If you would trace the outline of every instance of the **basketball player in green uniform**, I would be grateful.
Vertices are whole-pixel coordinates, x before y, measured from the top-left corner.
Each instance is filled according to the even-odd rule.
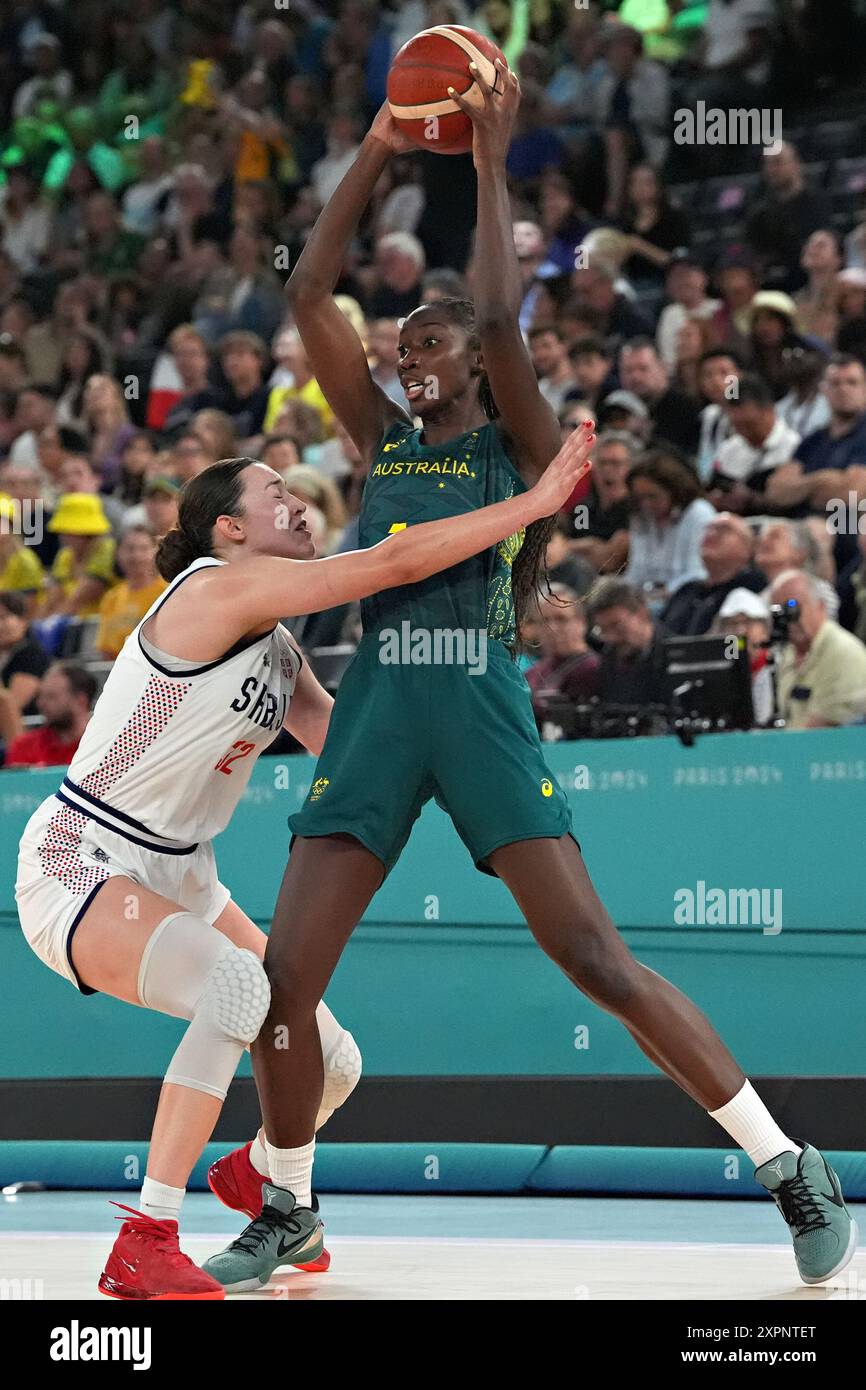
[[[499,876],[512,893],[538,943],[582,992],[623,1022],[645,1054],[721,1124],[750,1157],[789,1225],[802,1279],[819,1283],[846,1265],[857,1239],[834,1174],[816,1149],[782,1132],[709,1022],[683,993],[633,958],[593,889],[572,829],[567,800],[544,762],[525,683],[510,655],[522,607],[535,590],[547,532],[545,522],[421,583],[389,590],[363,602],[364,637],[341,685],[307,803],[289,822],[295,835],[265,957],[272,993],[271,1012],[252,1050],[267,1139],[270,1179],[263,1189],[263,1210],[236,1242],[204,1265],[229,1290],[256,1287],[302,1246],[308,1260],[319,1223],[310,1196],[315,1117],[322,1093],[322,1060],[314,1014],[351,932],[401,851],[424,802],[433,796],[446,811],[479,868]],[[517,78],[500,66],[501,93],[482,83],[484,109],[463,108],[473,121],[479,205],[473,281],[475,301],[445,300],[415,310],[401,324],[399,371],[409,406],[420,427],[373,383],[361,343],[331,297],[363,212],[389,158],[408,146],[383,106],[352,165],[318,220],[289,283],[289,296],[317,381],[369,465],[361,516],[361,545],[370,546],[397,529],[478,508],[523,489],[544,471],[559,449],[558,421],[541,394],[517,322],[522,292],[505,177],[505,159],[519,98]],[[435,642],[444,630],[464,636],[463,664],[435,663]],[[274,1047],[274,1029],[288,1027],[290,1048]]]

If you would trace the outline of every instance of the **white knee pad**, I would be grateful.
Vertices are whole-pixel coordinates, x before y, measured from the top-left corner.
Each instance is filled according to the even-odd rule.
[[[269,1010],[270,988],[262,963],[252,952],[238,947],[198,916],[180,911],[164,919],[151,936],[143,955],[138,978],[139,998],[146,1007],[191,1020],[164,1079],[224,1099],[244,1047],[255,1039]]]
[[[343,1104],[358,1083],[362,1070],[362,1061],[360,1052],[353,1036],[347,1030],[341,1030],[338,1038],[323,1058],[324,1066],[324,1086],[321,1109],[332,1112]]]

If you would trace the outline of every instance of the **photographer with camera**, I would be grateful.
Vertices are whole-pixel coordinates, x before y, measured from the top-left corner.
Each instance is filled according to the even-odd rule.
[[[772,604],[782,607],[781,628],[777,618],[775,628],[784,645],[777,678],[779,709],[788,729],[807,729],[836,726],[853,722],[866,713],[866,645],[827,616],[827,609],[816,580],[805,572],[792,570],[781,574],[773,583],[770,594]]]

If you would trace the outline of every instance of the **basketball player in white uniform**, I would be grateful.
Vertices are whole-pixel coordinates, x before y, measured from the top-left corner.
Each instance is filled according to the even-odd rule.
[[[23,932],[37,956],[86,995],[97,992],[190,1021],[164,1077],[139,1207],[123,1224],[100,1281],[101,1291],[119,1298],[223,1298],[223,1287],[180,1252],[177,1223],[188,1177],[212,1131],[242,1052],[256,1037],[268,1011],[270,990],[262,962],[266,937],[232,900],[218,878],[211,840],[227,826],[260,754],[284,726],[313,754],[321,751],[332,704],[278,620],[353,601],[397,584],[413,583],[469,557],[559,508],[588,469],[589,441],[577,431],[537,485],[527,492],[468,515],[403,528],[377,546],[316,561],[301,504],[272,469],[249,458],[216,463],[185,486],[177,526],[161,542],[156,563],[171,584],[125,642],[62,784],[30,818],[21,840],[16,895]],[[318,1013],[325,1077],[320,1123],[347,1097],[360,1075],[360,1056],[353,1040],[323,1004]],[[267,1142],[261,1134],[250,1145],[249,1164],[259,1184],[267,1179]],[[319,1238],[316,1250],[292,1252],[300,1267],[327,1267]],[[252,1199],[214,1188],[226,1203],[245,1211]]]

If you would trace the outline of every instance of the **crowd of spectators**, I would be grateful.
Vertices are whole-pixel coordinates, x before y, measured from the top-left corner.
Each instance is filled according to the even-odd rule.
[[[758,693],[773,603],[800,605],[777,677],[781,711],[792,728],[855,722],[866,715],[866,133],[855,53],[864,31],[858,0],[636,0],[503,6],[494,0],[247,0],[140,0],[132,8],[104,0],[0,0],[0,750],[8,767],[67,760],[111,661],[164,585],[153,564],[157,539],[174,523],[180,488],[215,460],[245,452],[267,460],[304,502],[320,555],[355,547],[363,477],[360,457],[316,383],[281,290],[320,209],[344,173],[383,97],[389,63],[400,44],[431,23],[467,23],[496,39],[520,74],[523,98],[508,160],[515,242],[525,290],[519,318],[542,390],[567,433],[591,412],[600,430],[591,496],[559,519],[547,558],[553,589],[526,621],[520,660],[539,707],[550,694],[630,705],[657,700],[663,637],[736,631],[749,645]],[[472,293],[475,190],[471,159],[423,154],[390,162],[336,285],[339,305],[363,338],[373,375],[385,391],[402,401],[396,370],[399,317],[437,296]],[[769,148],[678,144],[675,113],[697,104],[783,106],[786,138]],[[357,640],[356,609],[302,617],[295,629],[307,651]]]

